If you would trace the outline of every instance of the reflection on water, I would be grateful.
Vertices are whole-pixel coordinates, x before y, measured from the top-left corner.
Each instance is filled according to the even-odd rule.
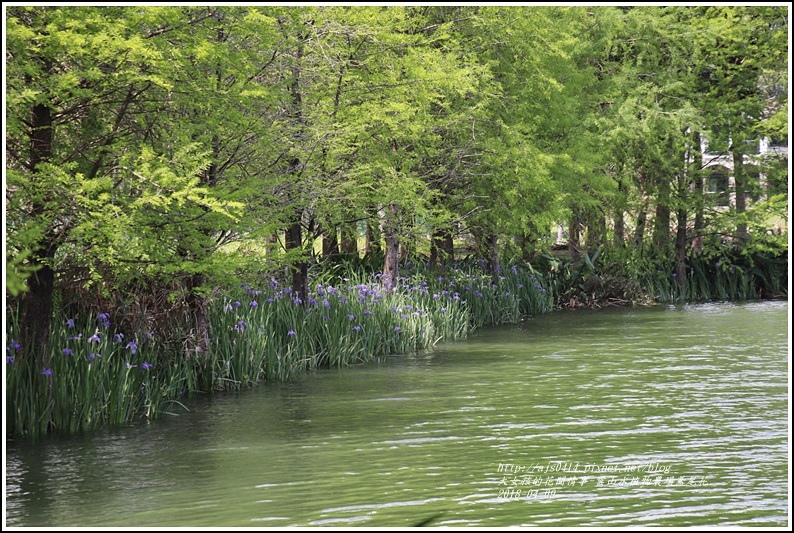
[[[431,518],[430,526],[787,526],[788,509],[788,302],[758,302],[551,313],[514,326],[481,330],[467,341],[439,346],[430,354],[387,357],[366,365],[308,375],[293,383],[263,386],[247,392],[194,399],[189,408],[155,423],[26,445],[8,442],[6,464],[7,526],[246,526],[253,527],[328,526],[405,527]]]

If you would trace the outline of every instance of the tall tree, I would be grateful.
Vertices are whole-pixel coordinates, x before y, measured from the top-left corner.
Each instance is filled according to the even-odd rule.
[[[577,8],[489,7],[479,9],[476,28],[470,45],[492,73],[494,97],[488,100],[485,119],[480,122],[477,137],[482,145],[479,163],[461,207],[462,213],[473,213],[468,225],[478,239],[485,258],[490,258],[491,270],[500,268],[493,259],[499,234],[521,236],[520,242],[539,238],[532,234],[533,228],[547,228],[557,221],[568,207],[567,200],[588,182],[591,188],[600,189],[600,176],[593,174],[593,161],[581,148],[591,141],[583,118],[589,103],[582,96],[594,79],[590,71],[575,69],[581,51],[575,34],[587,26],[587,10]]]
[[[769,86],[764,82],[765,74],[786,72],[786,47],[788,20],[788,10],[783,6],[706,6],[690,9],[691,24],[694,28],[702,67],[700,72],[701,84],[706,90],[702,101],[710,137],[727,143],[727,149],[733,161],[736,229],[736,237],[740,242],[748,239],[746,210],[748,197],[755,184],[750,184],[746,164],[756,151],[764,123],[770,114],[770,100]]]
[[[30,250],[30,262],[38,274],[27,280],[28,291],[22,299],[21,340],[25,351],[45,363],[50,352],[49,335],[56,275],[63,281],[66,267],[77,265],[87,271],[89,282],[101,276],[100,265],[149,267],[158,264],[172,271],[176,266],[169,251],[172,233],[159,231],[163,226],[184,227],[179,242],[190,245],[184,221],[198,218],[231,217],[239,205],[232,201],[221,201],[199,183],[199,176],[207,170],[208,161],[201,145],[177,139],[155,151],[161,118],[168,109],[173,77],[167,54],[171,47],[166,37],[189,30],[216,13],[212,8],[189,8],[170,10],[112,7],[53,8],[40,6],[9,9],[7,22],[8,150],[8,181],[7,230],[8,248],[15,254]],[[192,251],[180,263],[204,260]]]

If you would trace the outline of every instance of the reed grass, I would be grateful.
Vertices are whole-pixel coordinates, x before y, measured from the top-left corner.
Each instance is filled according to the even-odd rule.
[[[785,297],[788,277],[788,263],[786,258],[777,255],[731,253],[724,251],[719,254],[693,254],[688,257],[686,275],[683,283],[679,283],[675,273],[675,265],[673,261],[642,262],[635,264],[630,276],[639,281],[642,287],[652,295],[657,302],[745,301],[765,297]]]
[[[100,314],[97,318],[87,317],[81,321],[75,317],[56,320],[51,335],[51,352],[46,367],[36,367],[29,357],[18,357],[18,345],[15,340],[8,341],[6,371],[7,431],[12,435],[37,437],[49,432],[75,433],[107,424],[117,426],[132,422],[139,415],[150,417],[162,412],[164,402],[180,395],[183,372],[174,370],[168,356],[152,337],[130,338],[113,329],[106,315]],[[13,334],[17,324],[9,324],[6,330]]]
[[[339,271],[313,282],[305,303],[274,278],[257,288],[244,283],[213,301],[209,308],[211,350],[207,357],[187,357],[149,333],[120,331],[111,324],[107,313],[83,317],[57,317],[53,326],[49,367],[41,368],[15,352],[18,325],[15,313],[7,313],[6,414],[9,435],[39,437],[49,432],[75,433],[106,425],[124,425],[141,417],[154,418],[179,406],[182,394],[245,388],[264,381],[285,381],[314,369],[345,366],[388,354],[413,353],[429,349],[438,342],[464,338],[479,327],[516,321],[551,309],[552,299],[538,276],[529,269],[516,266],[496,275],[486,272],[481,262],[450,267],[441,275],[422,268],[409,268],[395,291],[384,291],[377,276],[369,276],[362,270]]]
[[[209,302],[210,352],[203,357],[189,356],[174,347],[172,331],[165,340],[146,332],[117,330],[106,313],[82,317],[57,316],[51,332],[51,352],[44,367],[17,352],[18,314],[12,310],[6,314],[6,424],[8,436],[37,438],[52,432],[74,433],[103,426],[128,424],[142,417],[153,419],[165,413],[176,414],[185,408],[179,400],[184,394],[246,388],[264,381],[285,381],[315,369],[347,366],[387,354],[414,353],[432,348],[437,342],[461,339],[484,326],[518,322],[528,316],[542,314],[560,305],[560,299],[586,290],[592,279],[635,280],[658,301],[742,300],[783,293],[787,285],[787,259],[777,257],[722,256],[717,259],[705,255],[690,257],[687,277],[683,285],[674,277],[674,263],[622,260],[620,272],[609,278],[610,263],[596,267],[595,254],[584,266],[559,261],[542,273],[527,264],[511,266],[494,274],[477,261],[454,264],[440,272],[409,264],[395,291],[384,291],[378,278],[359,268],[327,270],[312,282],[305,302],[299,300],[289,287],[272,277],[259,288],[243,283]],[[187,339],[190,331],[176,333]]]

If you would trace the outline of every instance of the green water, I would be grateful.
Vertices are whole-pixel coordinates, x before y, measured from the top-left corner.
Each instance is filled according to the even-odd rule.
[[[423,356],[393,356],[366,365],[305,376],[295,383],[263,386],[251,391],[194,400],[156,423],[25,445],[9,441],[6,451],[6,526],[153,526],[244,527],[330,526],[403,527],[434,517],[429,526],[787,526],[789,513],[789,315],[787,302],[758,302],[551,313],[517,325],[481,330],[464,342],[446,344]]]

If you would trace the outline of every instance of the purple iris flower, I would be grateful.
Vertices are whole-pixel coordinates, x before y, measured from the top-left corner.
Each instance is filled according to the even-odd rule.
[[[98,317],[98,320],[103,327],[108,328],[111,324],[109,318],[109,314],[107,313],[100,313]]]
[[[74,352],[69,348],[67,347],[62,350],[62,351],[65,356],[74,356]]]
[[[101,342],[101,340],[98,334],[99,333],[96,333],[90,337],[87,342],[89,343],[96,342]]]
[[[127,348],[131,349],[131,354],[136,354],[138,347],[137,343],[133,340],[126,345],[126,349]]]

